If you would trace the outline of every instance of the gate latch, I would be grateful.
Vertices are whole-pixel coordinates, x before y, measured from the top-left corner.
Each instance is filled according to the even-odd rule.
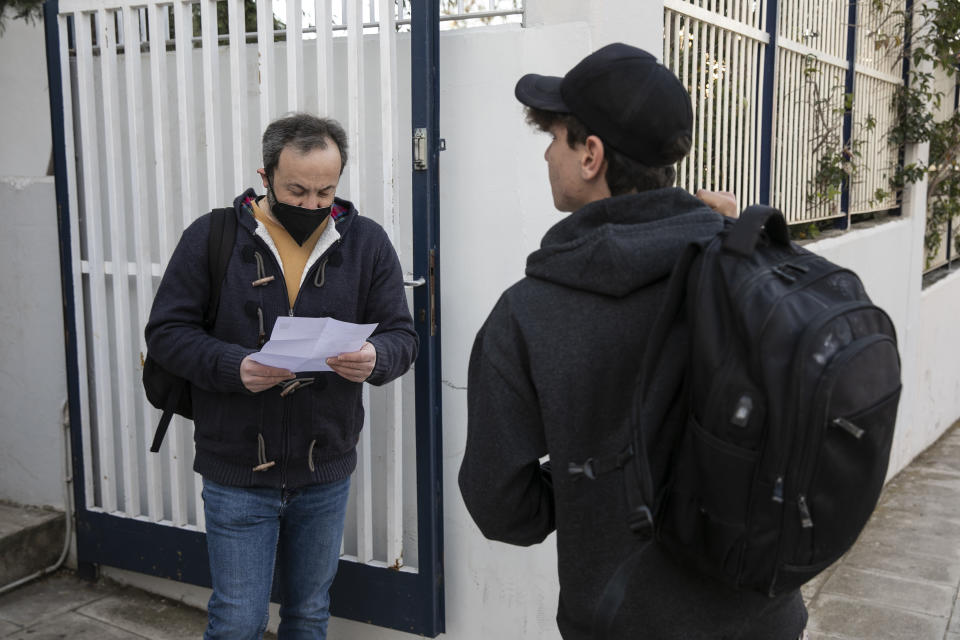
[[[414,170],[423,171],[427,170],[428,166],[427,157],[428,159],[428,137],[426,128],[416,128],[414,132],[413,141],[413,160]],[[439,151],[446,151],[446,140],[442,138],[439,141]]]
[[[414,170],[423,171],[427,170],[427,159],[428,147],[427,132],[426,128],[416,128],[414,132],[413,141],[413,160]]]

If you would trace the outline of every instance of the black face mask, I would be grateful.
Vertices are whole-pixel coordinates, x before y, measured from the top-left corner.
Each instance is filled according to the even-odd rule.
[[[268,200],[271,213],[297,243],[301,246],[312,234],[331,212],[332,206],[315,209],[308,209],[278,201],[271,184]]]

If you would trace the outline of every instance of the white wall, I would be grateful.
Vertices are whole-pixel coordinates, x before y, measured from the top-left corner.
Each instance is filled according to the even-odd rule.
[[[0,42],[0,83],[4,96],[0,117],[0,223],[0,299],[0,440],[0,500],[62,508],[64,503],[61,405],[67,399],[56,207],[53,178],[45,176],[51,153],[51,140],[44,43],[42,24],[29,25],[21,20],[8,20]]]
[[[960,325],[957,321],[960,316],[960,270],[922,291],[917,360],[918,364],[917,377],[918,390],[913,420],[910,425],[911,439],[916,441],[918,451],[933,442],[960,417]]]
[[[923,218],[917,215],[863,230],[856,229],[839,236],[811,244],[806,247],[841,265],[852,269],[860,276],[871,299],[889,314],[896,328],[901,358],[903,388],[888,473],[889,478],[902,468],[931,442],[917,422],[919,416],[916,411],[918,388],[916,345],[918,320],[926,311],[910,301],[920,295]]]
[[[5,29],[0,38],[0,85],[3,89],[2,116],[0,122],[0,176],[45,176],[50,160],[52,138],[49,119],[49,105],[45,50],[42,21],[35,24],[29,24],[22,20],[13,20],[9,11]]]
[[[0,176],[0,275],[0,374],[0,499],[26,504],[47,505],[63,508],[63,447],[61,407],[67,396],[56,212],[53,178],[44,177],[29,178]]]

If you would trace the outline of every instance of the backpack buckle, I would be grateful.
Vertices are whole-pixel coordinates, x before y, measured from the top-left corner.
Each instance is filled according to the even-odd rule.
[[[578,464],[571,461],[568,465],[568,474],[575,477],[576,479],[582,476],[594,481],[596,477],[593,458],[589,458],[582,464]]]
[[[627,520],[629,527],[634,533],[639,534],[652,533],[653,527],[653,518],[650,509],[645,505],[634,508],[628,512]]]

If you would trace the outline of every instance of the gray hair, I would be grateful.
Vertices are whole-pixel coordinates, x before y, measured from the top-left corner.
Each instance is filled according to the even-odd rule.
[[[333,118],[321,118],[305,113],[294,113],[276,120],[268,125],[262,137],[262,148],[263,164],[267,177],[271,180],[278,163],[280,154],[285,147],[291,146],[301,153],[305,153],[317,148],[326,149],[329,140],[333,141],[339,151],[341,162],[341,176],[347,163],[348,153],[347,137],[344,128]]]

